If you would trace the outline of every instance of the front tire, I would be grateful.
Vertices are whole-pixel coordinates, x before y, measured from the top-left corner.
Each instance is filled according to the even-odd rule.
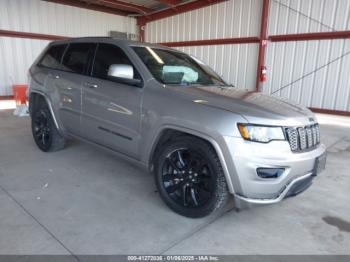
[[[58,132],[49,109],[45,102],[39,101],[41,102],[39,105],[35,106],[32,115],[31,128],[32,126],[32,134],[35,142],[39,148],[41,150],[45,152],[50,152],[57,151],[65,147],[65,139]]]
[[[229,197],[226,181],[219,159],[215,151],[210,144],[198,138],[187,136],[182,136],[169,141],[162,146],[156,156],[155,165],[155,177],[158,190],[165,203],[175,212],[187,217],[198,218],[206,216],[223,208],[227,202]]]

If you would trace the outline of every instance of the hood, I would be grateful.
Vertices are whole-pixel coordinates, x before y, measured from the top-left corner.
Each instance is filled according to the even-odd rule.
[[[180,86],[166,86],[184,94],[187,99],[191,99],[192,102],[225,110],[238,114],[244,117],[248,122],[257,124],[282,125],[286,126],[297,125],[306,125],[316,121],[314,114],[307,108],[301,105],[295,104],[285,99],[277,97],[266,95],[259,92],[251,91],[247,91],[242,89],[213,86],[190,86],[186,87]]]

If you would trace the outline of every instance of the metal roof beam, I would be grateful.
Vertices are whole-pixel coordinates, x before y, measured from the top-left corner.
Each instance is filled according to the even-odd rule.
[[[166,42],[160,43],[158,44],[164,45],[170,47],[177,47],[194,46],[198,46],[219,45],[238,44],[259,43],[259,40],[260,41],[258,37],[240,37],[236,38],[230,38],[216,39],[196,40],[189,41],[171,42]]]
[[[318,40],[322,40],[341,39],[345,39],[350,38],[350,31],[337,31],[333,32],[323,32],[307,33],[295,34],[279,35],[275,35],[269,36],[269,40],[273,42],[278,42],[295,41],[299,41]]]
[[[125,11],[125,10],[138,13],[141,14],[146,14],[155,11],[154,9],[151,9],[144,6],[133,4],[117,0],[99,0],[95,2],[97,3],[95,4],[102,4],[110,7],[114,7]]]
[[[179,4],[182,2],[179,0],[156,0],[156,1],[170,6],[174,6]]]
[[[52,35],[36,33],[26,32],[15,31],[5,30],[0,30],[0,37],[4,37],[23,38],[29,39],[46,40],[60,40],[67,39],[70,37],[56,35]]]
[[[199,0],[195,1],[183,4],[177,5],[167,9],[149,14],[148,14],[143,17],[145,22],[149,22],[157,20],[175,15],[186,12],[191,11],[205,7],[222,2],[226,1],[228,0]]]
[[[121,10],[117,10],[117,9],[99,5],[95,4],[88,3],[80,2],[72,0],[41,0],[44,1],[59,4],[71,6],[81,8],[87,9],[95,11],[103,12],[113,14],[115,15],[128,16],[130,13],[126,11]]]

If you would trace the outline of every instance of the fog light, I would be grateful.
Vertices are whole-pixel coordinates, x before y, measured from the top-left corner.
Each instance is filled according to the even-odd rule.
[[[280,177],[283,173],[285,169],[283,168],[257,168],[257,173],[259,177],[264,178],[276,178]]]

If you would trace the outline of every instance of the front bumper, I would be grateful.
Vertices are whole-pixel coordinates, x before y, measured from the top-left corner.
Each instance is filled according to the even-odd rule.
[[[245,203],[252,204],[270,204],[278,202],[290,195],[294,195],[306,189],[311,183],[314,173],[315,159],[325,153],[326,148],[322,143],[311,151],[298,153],[292,153],[288,141],[272,141],[266,144],[246,141],[238,137],[225,137],[225,141],[229,155],[229,159],[226,159],[227,164],[234,190],[235,200],[240,202],[240,206]],[[277,178],[262,178],[258,176],[256,171],[258,167],[263,168],[284,168],[285,170],[282,175]]]
[[[300,176],[293,180],[287,185],[286,185],[282,191],[276,198],[268,199],[257,199],[244,197],[236,194],[235,196],[238,200],[252,204],[272,204],[277,203],[284,199],[284,198],[289,196],[293,196],[302,192],[306,189],[311,185],[312,177],[314,176],[313,173],[308,173],[308,174]]]

